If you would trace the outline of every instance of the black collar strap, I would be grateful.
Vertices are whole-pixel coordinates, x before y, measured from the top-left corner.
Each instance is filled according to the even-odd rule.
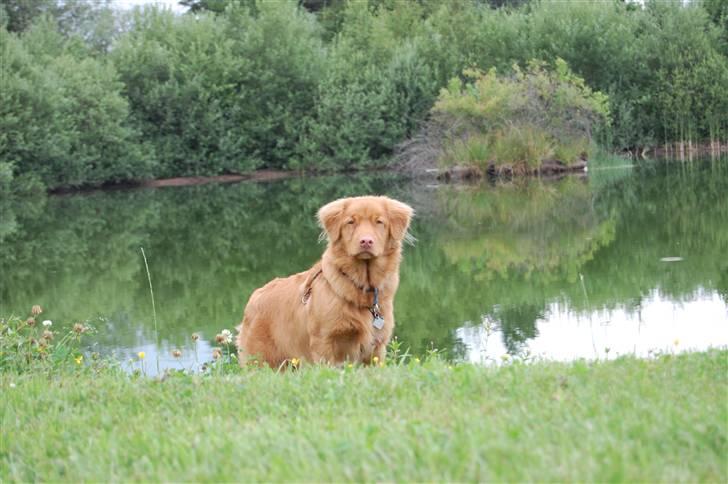
[[[340,273],[346,277],[356,287],[365,292],[374,292],[374,298],[373,303],[369,308],[370,312],[376,317],[380,316],[379,299],[379,289],[375,287],[370,287],[366,288],[359,285],[350,277],[344,271],[340,270]],[[307,281],[305,287],[301,300],[304,305],[310,300],[312,289],[312,287],[314,280],[324,272],[320,269]]]
[[[365,292],[376,292],[378,288],[368,287],[367,287],[360,285],[351,277],[345,272],[339,268],[339,272],[344,276],[356,287],[361,290]]]
[[[357,287],[367,292],[374,292],[373,304],[367,308],[373,316],[372,325],[377,330],[381,330],[384,326],[385,322],[382,316],[379,304],[379,289],[375,287],[366,289],[357,285],[347,274],[340,270],[341,274],[345,276]],[[306,281],[304,290],[301,301],[303,305],[306,305],[311,296],[312,288],[313,283],[317,277],[323,273],[322,268]]]

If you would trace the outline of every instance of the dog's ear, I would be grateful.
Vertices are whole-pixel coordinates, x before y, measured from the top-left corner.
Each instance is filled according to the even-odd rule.
[[[319,209],[318,214],[318,218],[321,226],[325,231],[330,241],[335,242],[340,238],[341,234],[342,217],[346,203],[346,199],[341,199],[331,202]]]
[[[412,218],[414,214],[413,208],[408,205],[393,199],[387,199],[387,208],[390,227],[390,233],[391,237],[400,242],[405,239]]]

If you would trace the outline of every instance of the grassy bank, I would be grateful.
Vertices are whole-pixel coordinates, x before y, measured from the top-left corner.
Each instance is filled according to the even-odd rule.
[[[0,445],[0,480],[100,481],[119,480],[237,480],[367,480],[424,480],[720,481],[726,481],[728,351],[714,351],[644,360],[628,358],[599,363],[514,363],[498,368],[448,364],[437,360],[380,368],[308,368],[280,375],[264,369],[205,376],[172,376],[163,381],[131,377],[107,368],[96,371],[85,363],[50,372],[0,373],[2,396],[2,439]]]

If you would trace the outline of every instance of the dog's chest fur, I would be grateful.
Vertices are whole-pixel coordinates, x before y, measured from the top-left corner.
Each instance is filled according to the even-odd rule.
[[[331,284],[322,273],[313,283],[305,301],[305,309],[308,331],[311,339],[324,339],[332,346],[337,362],[349,361],[370,363],[373,357],[379,355],[392,333],[394,324],[391,298],[386,295],[379,301],[381,314],[385,324],[379,329],[374,326],[374,316],[370,309],[373,303],[372,296],[363,291],[356,303],[348,301],[342,305],[340,297],[333,289]],[[333,304],[325,304],[329,300]]]

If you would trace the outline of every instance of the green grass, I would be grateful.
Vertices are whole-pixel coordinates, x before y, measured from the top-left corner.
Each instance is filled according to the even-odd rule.
[[[163,380],[129,376],[105,366],[97,370],[85,364],[34,372],[0,371],[2,398],[2,439],[0,445],[0,481],[57,481],[180,480],[224,481],[280,480],[327,481],[451,481],[494,480],[517,481],[727,481],[728,350],[702,353],[667,355],[647,360],[628,358],[596,363],[511,363],[499,368],[463,364],[452,366],[438,360],[379,368],[336,369],[316,366],[278,375],[268,370],[230,370],[226,373],[203,376],[176,375]]]

